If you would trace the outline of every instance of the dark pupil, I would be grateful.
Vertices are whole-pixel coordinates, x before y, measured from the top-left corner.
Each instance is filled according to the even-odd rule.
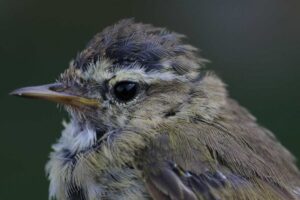
[[[128,81],[125,81],[117,83],[115,87],[114,86],[114,91],[115,95],[119,100],[124,101],[128,101],[134,98],[137,92],[137,83],[132,82]]]

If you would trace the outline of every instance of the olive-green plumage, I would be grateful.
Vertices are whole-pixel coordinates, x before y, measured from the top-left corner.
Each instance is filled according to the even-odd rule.
[[[222,81],[211,72],[204,69],[205,60],[198,56],[197,49],[183,42],[184,36],[166,30],[128,20],[122,20],[95,36],[81,53],[70,63],[70,67],[63,73],[55,84],[45,86],[22,88],[12,92],[16,95],[46,99],[63,104],[70,114],[70,123],[64,123],[65,128],[60,139],[54,146],[46,169],[50,182],[50,198],[62,200],[131,199],[180,200],[217,200],[221,199],[252,200],[300,199],[300,174],[294,162],[293,156],[279,143],[271,132],[257,124],[255,118],[245,109],[229,97]]]

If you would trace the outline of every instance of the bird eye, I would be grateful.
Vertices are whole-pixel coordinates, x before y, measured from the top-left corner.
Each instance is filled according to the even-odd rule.
[[[119,100],[123,102],[126,102],[131,100],[137,95],[138,89],[138,84],[134,82],[128,81],[123,81],[118,83],[113,87],[115,97]]]

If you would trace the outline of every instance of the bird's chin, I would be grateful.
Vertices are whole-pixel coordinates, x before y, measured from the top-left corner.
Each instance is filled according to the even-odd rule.
[[[69,105],[59,104],[59,107],[63,107],[71,117],[71,118],[75,119],[79,122],[84,123],[89,121],[88,118],[88,113],[91,113],[92,111],[90,108],[82,106],[75,106]]]
[[[73,113],[75,112],[81,115],[86,115],[86,113],[93,112],[96,110],[92,108],[87,106],[82,105],[78,106],[80,105],[73,105],[63,104],[59,104],[59,106],[64,107],[65,110],[70,113],[72,112]]]

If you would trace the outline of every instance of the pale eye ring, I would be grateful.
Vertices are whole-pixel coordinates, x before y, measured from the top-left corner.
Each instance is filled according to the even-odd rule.
[[[116,99],[121,102],[125,103],[129,101],[134,99],[137,95],[139,90],[139,84],[135,82],[131,81],[121,81],[117,83],[116,83],[114,87],[113,88],[113,92]]]

